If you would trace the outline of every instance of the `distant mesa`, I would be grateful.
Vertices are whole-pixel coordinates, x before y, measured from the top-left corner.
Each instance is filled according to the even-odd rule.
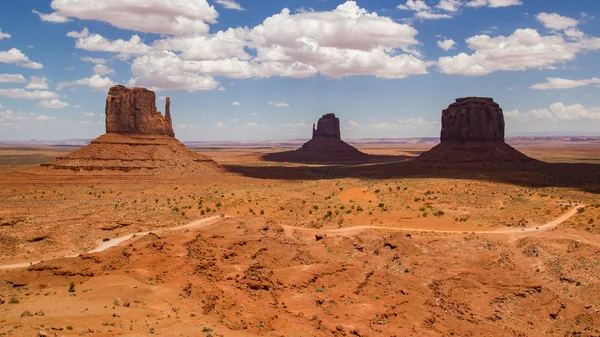
[[[158,111],[155,102],[156,98],[154,92],[143,88],[128,88],[118,85],[110,88],[106,101],[106,133],[95,139],[88,145],[63,157],[59,157],[51,163],[41,165],[45,168],[68,170],[79,172],[92,171],[124,171],[162,172],[172,175],[191,175],[220,171],[219,165],[206,156],[192,151],[175,138],[170,110],[170,98],[166,99],[165,115]]]
[[[481,165],[511,163],[529,163],[537,162],[505,143],[505,123],[502,109],[492,98],[478,97],[459,98],[442,112],[441,143],[417,157],[417,161],[424,162],[446,164],[472,164]]]
[[[333,113],[329,113],[322,116],[315,125],[313,123],[312,139],[305,143],[301,148],[296,150],[269,154],[263,156],[262,160],[273,161],[291,162],[314,163],[358,162],[368,161],[371,156],[360,151],[352,146],[341,140],[340,121]]]

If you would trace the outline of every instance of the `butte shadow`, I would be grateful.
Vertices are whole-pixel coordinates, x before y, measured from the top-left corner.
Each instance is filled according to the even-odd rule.
[[[312,138],[297,150],[266,154],[260,158],[265,161],[316,164],[356,164],[378,162],[400,161],[408,159],[410,157],[401,156],[370,155],[362,152],[345,142],[341,139],[340,120],[332,113],[323,115],[313,127]]]
[[[256,178],[271,179],[308,180],[350,178],[377,179],[412,178],[437,178],[493,181],[531,187],[571,187],[594,193],[600,193],[600,165],[595,164],[547,163],[530,158],[504,142],[505,124],[502,109],[490,98],[468,97],[458,99],[442,112],[441,143],[414,159],[397,162],[383,162],[364,165],[332,165],[320,167],[276,167],[226,166],[228,171]]]
[[[158,111],[155,102],[156,98],[154,92],[143,88],[128,88],[118,85],[110,88],[106,101],[106,133],[95,139],[88,145],[63,157],[58,157],[52,162],[40,166],[47,173],[54,173],[58,170],[62,171],[87,172],[99,173],[104,172],[127,172],[134,171],[142,173],[173,175],[173,176],[210,174],[221,171],[220,166],[208,157],[192,151],[175,138],[170,110],[170,98],[166,99],[165,115]]]

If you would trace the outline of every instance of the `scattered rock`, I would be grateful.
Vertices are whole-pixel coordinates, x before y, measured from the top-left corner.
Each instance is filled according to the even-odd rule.
[[[44,331],[38,331],[37,336],[40,337],[47,337],[48,335],[48,333]]]
[[[35,315],[36,316],[45,316],[45,315],[44,311],[40,310],[36,312]]]
[[[46,235],[42,236],[37,236],[27,240],[26,241],[31,243],[35,242],[39,242],[44,240],[48,238],[48,236]]]
[[[19,316],[23,318],[24,317],[32,317],[34,316],[32,312],[31,314],[31,311],[27,310],[25,311]]]

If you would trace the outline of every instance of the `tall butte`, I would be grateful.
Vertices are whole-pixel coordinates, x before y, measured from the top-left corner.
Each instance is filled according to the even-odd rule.
[[[131,171],[161,173],[172,175],[190,175],[201,174],[219,171],[219,166],[209,158],[205,156],[192,151],[175,138],[170,109],[170,99],[166,98],[165,116],[157,110],[155,92],[142,88],[128,88],[118,85],[110,88],[106,101],[106,133],[95,139],[88,145],[63,157],[59,157],[51,163],[41,165],[42,167],[76,171],[120,171],[127,172]]]
[[[275,161],[279,161],[315,163],[349,162],[369,160],[370,156],[360,151],[352,146],[341,140],[340,121],[333,113],[329,113],[322,116],[315,125],[313,123],[312,139],[307,142],[300,148],[294,151],[290,151],[270,154],[263,156],[263,160]]]
[[[446,109],[442,111],[441,143],[430,150],[420,155],[417,160],[423,162],[445,164],[460,164],[482,166],[510,163],[518,164],[536,162],[505,143],[505,124],[503,112],[499,105],[491,98],[476,97],[459,98]]]

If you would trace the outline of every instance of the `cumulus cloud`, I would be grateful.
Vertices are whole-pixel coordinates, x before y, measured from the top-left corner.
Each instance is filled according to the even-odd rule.
[[[452,16],[448,14],[442,13],[436,13],[429,11],[423,11],[415,13],[415,17],[422,19],[438,20],[439,19],[448,19],[452,18]]]
[[[52,99],[54,100],[44,100],[39,102],[38,105],[39,106],[46,108],[53,109],[57,109],[64,108],[69,106],[69,104],[65,102],[63,102],[57,99]]]
[[[85,112],[87,113],[83,113],[84,117],[89,118],[93,117],[96,115],[92,112]]]
[[[35,121],[39,123],[42,123],[46,121],[51,121],[56,119],[56,117],[32,113],[15,112],[10,110],[0,111],[0,126],[8,126],[12,127],[21,123],[28,121]]]
[[[233,0],[216,0],[216,3],[227,9],[232,9],[240,11],[244,11],[245,10],[240,4]]]
[[[493,8],[506,7],[523,5],[523,2],[520,0],[473,0],[466,3],[466,6],[473,7],[489,7]]]
[[[573,80],[560,78],[556,78],[548,77],[546,83],[538,83],[531,86],[530,88],[538,90],[570,89],[582,87],[594,84],[600,84],[600,78],[595,78],[580,80]]]
[[[116,72],[114,70],[114,69],[108,67],[103,64],[96,64],[93,68],[94,72],[99,75],[102,76]]]
[[[543,24],[547,28],[557,30],[563,30],[575,27],[580,23],[575,19],[568,17],[562,16],[558,14],[554,13],[547,13],[543,12],[536,16],[537,20]]]
[[[104,64],[108,62],[106,59],[102,58],[84,57],[82,57],[81,60],[87,62],[89,62],[97,64]]]
[[[405,4],[401,4],[397,6],[398,9],[405,10],[418,11],[422,11],[430,9],[430,7],[426,4],[424,0],[407,0]]]
[[[225,128],[227,126],[221,121],[217,121],[219,122],[215,123],[215,127],[219,129]]]
[[[453,49],[456,43],[454,40],[450,39],[444,39],[446,40],[438,41],[437,42],[438,47],[445,51],[450,51],[448,50]]]
[[[47,78],[43,77],[31,76],[30,81],[25,88],[28,89],[48,89]]]
[[[72,21],[67,17],[62,16],[55,12],[53,13],[47,14],[41,13],[35,9],[31,12],[38,15],[42,21],[56,23],[66,23]]]
[[[460,8],[462,4],[461,0],[440,0],[439,4],[435,7],[446,11],[453,12],[457,12]]]
[[[526,113],[521,113],[517,110],[513,111],[508,115],[504,114],[510,119],[513,119],[520,122],[543,120],[550,122],[575,122],[596,121],[600,120],[600,107],[585,107],[578,103],[570,105],[567,105],[561,102],[551,104],[548,108],[538,109],[533,109]]]
[[[0,62],[3,63],[14,64],[21,67],[33,69],[42,69],[43,67],[42,63],[33,62],[25,55],[19,50],[15,48],[13,48],[7,51],[0,51]]]
[[[543,69],[554,68],[556,64],[574,59],[577,53],[584,48],[581,44],[568,42],[560,35],[543,36],[533,29],[518,29],[509,36],[503,36],[491,37],[487,35],[478,35],[467,39],[466,41],[473,54],[461,53],[455,56],[439,58],[438,67],[441,72],[449,74],[472,75],[485,75],[495,71],[517,71],[532,68]]]
[[[125,55],[134,54],[147,54],[153,49],[144,43],[138,35],[134,35],[128,40],[119,39],[111,41],[98,34],[90,33],[88,29],[84,28],[81,32],[73,31],[67,33],[67,37],[72,37],[76,39],[75,48],[82,49],[89,51],[98,51],[116,53]]]
[[[240,106],[241,104],[237,101],[235,101],[231,104],[234,106]]]
[[[153,90],[187,90],[191,92],[201,90],[215,90],[220,84],[211,77],[205,76],[184,70],[184,61],[179,58],[175,53],[167,51],[163,51],[136,58],[132,63],[131,70],[134,77],[130,81],[130,85],[142,86],[150,88]]]
[[[184,33],[208,33],[209,29],[208,23],[216,23],[218,14],[214,7],[205,0],[105,0],[101,1],[93,0],[53,0],[51,6],[59,16],[106,22],[118,28],[151,33],[173,34]]]
[[[26,80],[23,75],[19,74],[0,74],[0,83],[22,83],[26,82]]]
[[[276,107],[289,107],[290,105],[284,102],[270,101],[269,100],[268,105]]]
[[[0,40],[7,38],[11,38],[11,35],[7,33],[3,33],[0,28]]]
[[[55,99],[59,97],[56,93],[49,91],[35,90],[31,91],[20,88],[9,88],[7,89],[0,89],[0,96],[1,96],[13,99],[21,99],[42,100],[46,100]]]
[[[75,86],[79,86],[83,85],[88,87],[95,91],[106,91],[115,84],[117,84],[107,77],[103,77],[97,74],[95,74],[89,78],[85,78],[74,81],[68,82],[60,82],[57,87],[57,91],[67,87]]]
[[[243,28],[231,28],[226,31],[220,31],[212,35],[199,34],[191,35],[177,36],[155,41],[153,45],[154,49],[159,51],[164,50],[177,51],[181,52],[180,58],[184,60],[194,60],[198,61],[211,60],[219,60],[229,58],[236,58],[246,60],[251,58],[244,49],[247,43],[246,38],[248,34],[248,30]]]

